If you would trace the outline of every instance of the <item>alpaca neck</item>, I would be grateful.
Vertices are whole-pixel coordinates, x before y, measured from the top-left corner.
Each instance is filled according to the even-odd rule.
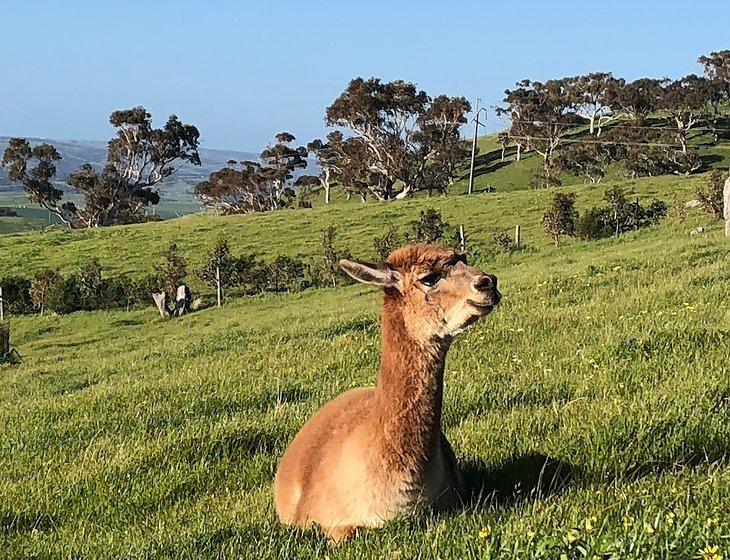
[[[387,305],[387,299],[383,309],[382,324],[382,351],[380,375],[376,389],[374,416],[383,458],[395,467],[418,470],[418,466],[427,463],[433,455],[441,431],[440,427],[443,392],[443,375],[448,343],[443,341],[419,342],[409,335],[398,305]]]

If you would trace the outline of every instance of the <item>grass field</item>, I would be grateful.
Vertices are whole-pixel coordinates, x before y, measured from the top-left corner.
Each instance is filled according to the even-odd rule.
[[[21,192],[0,192],[0,205],[13,209],[19,215],[15,217],[0,217],[0,235],[47,228],[51,226],[61,228],[61,221],[54,216],[50,214],[44,209],[29,202],[25,194]],[[153,209],[163,219],[170,219],[193,213],[200,212],[202,206],[193,200],[170,200],[166,199]],[[82,199],[77,196],[68,197],[78,204]]]
[[[98,257],[110,274],[126,273],[139,274],[151,272],[165,244],[175,241],[192,268],[200,267],[208,250],[219,236],[228,237],[235,253],[253,252],[268,257],[283,254],[308,257],[317,253],[321,244],[321,230],[333,224],[338,229],[338,244],[349,246],[355,256],[373,258],[372,237],[386,232],[391,223],[401,224],[405,230],[409,221],[417,218],[421,210],[435,207],[452,227],[463,225],[473,245],[485,247],[498,232],[512,233],[516,224],[521,224],[523,240],[529,246],[539,249],[552,245],[541,225],[541,218],[554,193],[549,189],[480,193],[471,196],[425,197],[388,204],[336,203],[310,210],[289,210],[227,217],[197,214],[162,222],[102,229],[73,230],[57,229],[41,232],[0,236],[0,259],[7,274],[25,274],[45,266],[68,272],[76,270],[93,256]],[[618,183],[646,203],[657,197],[672,205],[673,201],[693,199],[696,187],[705,180],[703,176],[679,177],[665,176]],[[596,186],[576,185],[565,188],[578,194],[577,207],[582,210],[594,205],[602,205],[604,190],[617,183],[609,181]],[[695,212],[684,227],[685,233],[695,226],[707,222]]]
[[[494,190],[499,194],[528,190],[534,175],[542,166],[542,158],[533,151],[524,153],[520,161],[516,161],[516,146],[509,146],[505,153],[505,160],[501,161],[501,149],[495,133],[478,138],[479,151],[475,161],[474,191],[478,193]],[[19,212],[18,218],[0,218],[0,235],[47,228],[51,225],[61,228],[59,220],[40,207],[29,203],[25,195],[18,192],[0,192],[0,206],[7,206]],[[194,185],[178,182],[161,188],[162,202],[149,210],[166,220],[186,215],[200,213],[203,208],[193,194]],[[696,147],[704,162],[704,169],[714,168],[727,169],[730,165],[730,137],[722,137],[716,142],[706,129],[694,129],[689,144]],[[468,189],[469,166],[465,160],[450,189],[450,194],[465,194]],[[359,204],[357,197],[347,200],[340,189],[334,188],[332,193],[333,205],[353,208]],[[613,164],[607,169],[606,182],[625,182],[625,172],[621,164]],[[562,172],[559,177],[564,187],[575,188],[584,184],[585,178]],[[587,136],[587,127],[577,127],[569,137],[573,140]],[[324,193],[319,194],[309,201],[316,207],[324,206]],[[79,205],[83,202],[79,195],[70,195],[69,199]],[[652,121],[655,126],[665,126],[664,119],[657,118]],[[424,197],[424,193],[416,193],[415,198]],[[310,167],[306,172],[317,173]]]
[[[454,516],[406,518],[333,549],[316,532],[302,533],[277,524],[270,487],[277,460],[302,423],[327,400],[349,388],[373,383],[379,363],[378,292],[361,286],[239,299],[174,320],[162,320],[153,309],[12,318],[13,342],[24,358],[21,365],[0,367],[0,548],[4,558],[562,558],[701,558],[700,549],[715,546],[725,560],[730,554],[730,247],[719,223],[711,223],[694,209],[683,224],[670,217],[660,226],[593,243],[570,241],[555,249],[540,228],[540,218],[552,192],[523,191],[407,201],[400,204],[345,205],[241,217],[190,216],[168,222],[93,231],[56,231],[0,236],[0,262],[7,273],[26,274],[44,265],[70,271],[92,256],[98,256],[109,272],[147,273],[165,242],[176,240],[194,268],[219,233],[228,236],[236,252],[314,254],[321,229],[332,223],[357,257],[372,257],[371,237],[431,206],[441,210],[451,224],[465,224],[472,243],[484,245],[497,231],[509,231],[519,222],[530,250],[479,264],[499,276],[504,299],[500,309],[467,330],[455,344],[447,362],[444,426],[467,477],[483,494]],[[630,185],[642,199],[687,200],[702,177],[644,179]],[[604,187],[575,186],[581,209],[600,201]],[[690,238],[688,231],[700,224],[708,231]]]

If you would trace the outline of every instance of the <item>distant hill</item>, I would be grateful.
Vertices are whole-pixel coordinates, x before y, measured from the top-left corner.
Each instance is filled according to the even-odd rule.
[[[201,166],[185,165],[163,183],[169,186],[175,185],[174,194],[177,199],[192,198],[192,188],[199,182],[205,179],[213,172],[221,168],[228,160],[257,160],[257,154],[249,152],[200,148]],[[46,142],[56,146],[63,159],[57,163],[57,176],[60,182],[64,182],[69,175],[85,163],[90,163],[93,167],[98,169],[102,168],[106,159],[107,142],[101,141],[60,140],[36,138],[27,138],[33,144]],[[17,191],[21,188],[11,182],[6,171],[0,167],[0,191]],[[0,135],[0,154],[6,149],[10,138]]]

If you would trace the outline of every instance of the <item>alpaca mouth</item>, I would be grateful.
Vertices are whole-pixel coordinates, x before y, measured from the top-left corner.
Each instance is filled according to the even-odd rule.
[[[478,302],[470,299],[466,300],[467,304],[476,309],[483,315],[487,314],[494,310],[500,302],[501,298],[501,294],[495,290],[495,292],[492,296],[489,301],[484,301]]]

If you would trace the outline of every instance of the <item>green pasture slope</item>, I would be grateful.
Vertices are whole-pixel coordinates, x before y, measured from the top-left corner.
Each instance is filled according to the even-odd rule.
[[[332,549],[317,532],[298,532],[277,524],[270,485],[278,458],[303,422],[328,400],[345,390],[374,382],[379,357],[378,292],[362,286],[237,299],[175,320],[163,320],[151,309],[12,318],[13,340],[24,359],[21,365],[0,367],[0,548],[3,558],[243,558],[405,558],[631,558],[698,558],[702,548],[730,557],[730,245],[720,226],[691,209],[684,224],[671,217],[658,226],[593,243],[570,241],[552,248],[539,223],[551,191],[522,191],[416,200],[389,204],[348,205],[238,217],[190,216],[162,223],[79,232],[52,231],[0,236],[0,262],[5,273],[30,273],[42,266],[56,266],[68,272],[93,255],[111,272],[147,273],[164,243],[175,239],[194,268],[217,235],[228,235],[236,251],[256,251],[265,255],[315,253],[321,228],[333,223],[356,256],[372,258],[372,236],[433,206],[453,224],[464,224],[473,243],[482,244],[519,222],[530,250],[479,264],[499,276],[504,299],[498,311],[469,328],[455,343],[447,363],[444,426],[469,481],[484,489],[482,500],[470,499],[459,514],[440,518],[424,515],[391,523],[381,530],[361,532],[354,541]],[[702,177],[646,179],[629,184],[642,199],[688,200]],[[581,210],[602,198],[602,187],[575,186]],[[698,224],[707,228],[700,236],[687,235]]]

